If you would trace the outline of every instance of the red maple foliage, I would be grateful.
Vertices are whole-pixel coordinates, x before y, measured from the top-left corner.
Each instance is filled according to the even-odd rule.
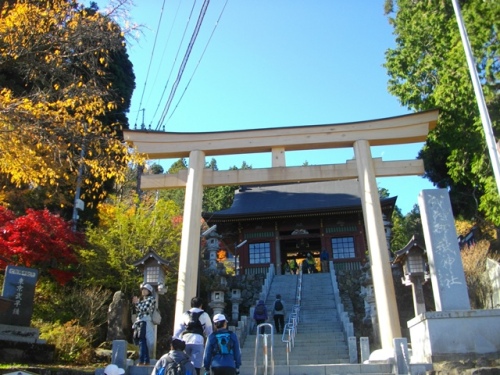
[[[26,215],[17,217],[9,210],[0,206],[0,256],[11,263],[28,267],[35,267],[50,274],[59,284],[64,284],[73,278],[74,272],[70,271],[70,266],[77,263],[77,258],[74,246],[84,245],[84,234],[72,231],[70,223],[65,221],[59,216],[51,213],[47,210],[27,210]],[[4,269],[8,263],[0,259],[0,269]]]

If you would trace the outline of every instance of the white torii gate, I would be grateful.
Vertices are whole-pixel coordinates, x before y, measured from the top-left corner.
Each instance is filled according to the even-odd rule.
[[[176,174],[142,175],[141,189],[151,190],[186,187],[175,313],[175,325],[179,323],[183,312],[190,308],[190,299],[196,295],[200,244],[200,224],[203,190],[204,186],[267,184],[278,183],[354,179],[359,180],[363,213],[368,243],[382,349],[393,349],[393,339],[401,336],[390,262],[385,236],[376,177],[423,175],[424,169],[422,160],[382,161],[371,157],[371,146],[408,144],[425,141],[429,132],[437,124],[438,110],[382,119],[350,123],[218,132],[186,133],[139,131],[124,130],[125,140],[135,146],[138,152],[146,154],[149,159],[180,158],[189,158],[189,168]],[[353,147],[355,160],[340,164],[299,167],[286,167],[285,151],[342,148]],[[216,171],[205,169],[205,156],[232,155],[271,152],[272,167],[260,169]]]

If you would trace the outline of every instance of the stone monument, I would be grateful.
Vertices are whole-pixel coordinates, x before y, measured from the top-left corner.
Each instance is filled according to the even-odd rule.
[[[35,288],[38,277],[38,270],[24,267],[8,265],[5,271],[5,276],[2,294],[3,307],[0,312],[0,360],[19,361],[27,359],[31,361],[48,362],[52,360],[54,352],[54,346],[45,344],[45,340],[39,340],[39,330],[35,328],[30,327],[33,310],[33,305]],[[12,351],[15,347],[16,351]],[[12,353],[16,353],[15,357]]]
[[[459,248],[454,223],[449,196],[446,189],[423,190],[419,196],[419,203],[423,226],[431,280],[436,309],[436,312],[425,312],[408,321],[412,346],[412,361],[431,363],[446,360],[458,360],[466,357],[473,359],[480,356],[497,356],[500,352],[500,309],[484,310],[471,310]]]
[[[36,283],[38,278],[38,270],[29,268],[12,266],[8,265],[6,269],[6,273],[3,287],[2,296],[11,301],[10,306],[0,314],[0,324],[20,326],[29,327],[31,322],[31,318],[33,310],[33,303]]]
[[[129,304],[125,294],[125,293],[118,291],[113,295],[113,299],[108,309],[108,320],[107,341],[120,340],[127,340],[131,329],[131,320]]]

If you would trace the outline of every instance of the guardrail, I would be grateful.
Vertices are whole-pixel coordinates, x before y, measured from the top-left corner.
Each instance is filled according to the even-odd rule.
[[[263,349],[263,363],[262,363],[264,370],[263,375],[267,375],[269,367],[271,368],[271,375],[274,375],[274,357],[273,353],[274,341],[274,327],[269,323],[262,323],[257,326],[254,359],[254,375],[257,375],[258,370],[258,366],[257,359],[258,355],[259,345],[262,339]],[[265,333],[266,328],[270,328],[270,333]],[[259,334],[261,327],[264,331],[264,334]],[[268,340],[269,336],[271,339],[271,343],[269,346]],[[268,364],[270,359],[270,365]]]
[[[288,321],[285,325],[282,336],[282,340],[286,345],[286,352],[287,364],[289,367],[289,356],[291,351],[294,346],[295,337],[297,332],[297,328],[300,318],[301,295],[302,293],[302,271],[300,271],[297,280],[297,292],[294,305],[291,313],[289,314]]]

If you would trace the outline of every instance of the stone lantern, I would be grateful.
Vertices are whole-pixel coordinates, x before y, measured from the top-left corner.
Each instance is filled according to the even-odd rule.
[[[213,290],[211,293],[211,300],[209,304],[209,305],[213,310],[213,315],[223,313],[226,303],[224,302],[225,296],[225,291],[223,290]]]
[[[429,279],[429,274],[426,269],[426,249],[420,244],[418,236],[414,235],[407,245],[402,249],[396,252],[396,257],[394,260],[394,264],[400,264],[402,265],[404,277],[402,279],[403,284],[412,286],[413,301],[416,316],[426,312],[422,285]]]
[[[217,252],[220,250],[219,241],[220,236],[214,231],[211,232],[204,236],[206,240],[206,249],[209,253],[209,269],[213,269],[213,270],[217,269]]]
[[[232,320],[234,321],[238,321],[239,317],[239,306],[242,301],[241,294],[241,289],[235,288],[234,287],[231,291],[232,312]]]
[[[161,257],[155,252],[153,250],[149,250],[149,252],[142,258],[134,263],[133,265],[143,272],[143,283],[148,283],[154,288],[157,293],[161,294],[165,294],[167,290],[165,286],[165,279],[166,273],[170,265],[169,261]]]

